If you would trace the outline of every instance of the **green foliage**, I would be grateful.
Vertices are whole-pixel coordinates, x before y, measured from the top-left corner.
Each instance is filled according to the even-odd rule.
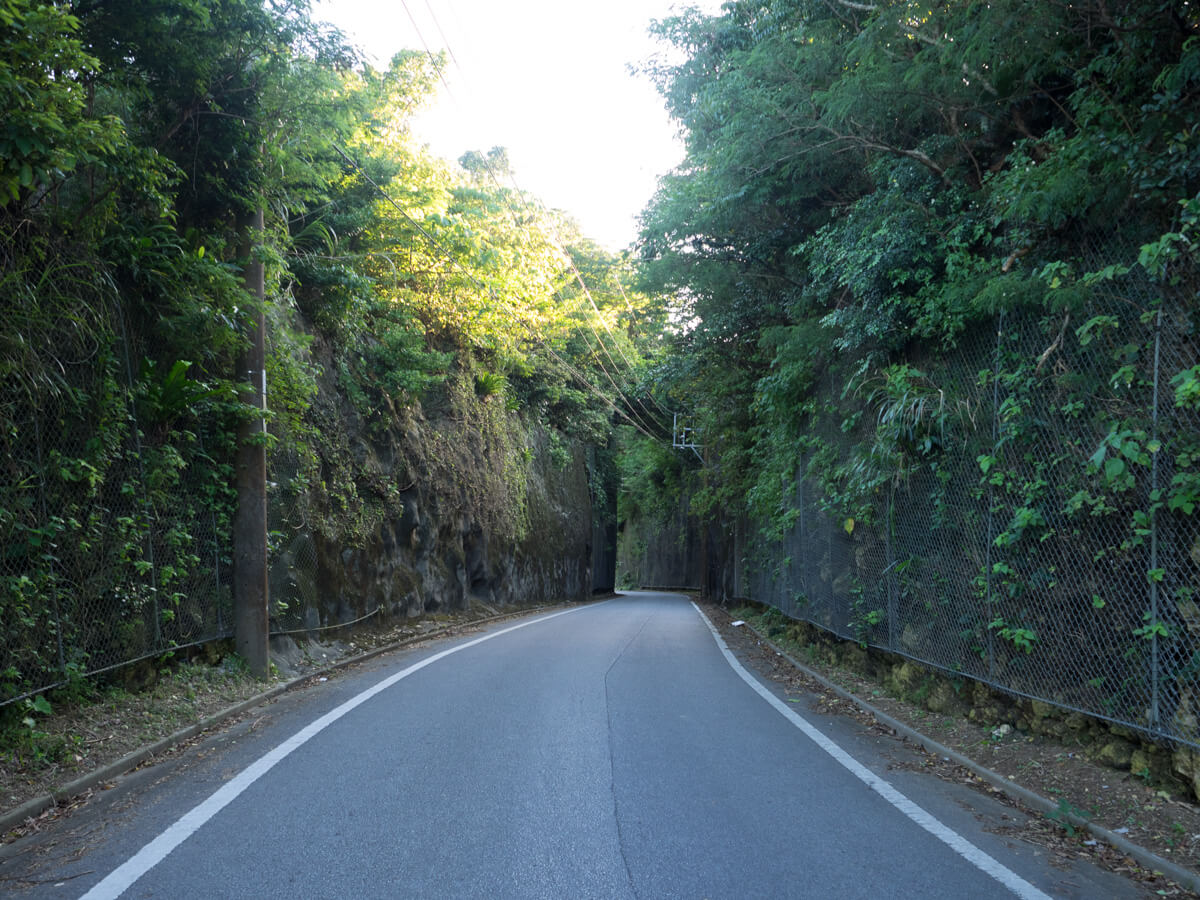
[[[476,374],[475,386],[476,394],[483,399],[496,396],[503,396],[506,388],[506,380],[503,375],[486,371]]]
[[[1135,196],[1167,198],[1188,184],[1182,168],[1157,161],[1194,151],[1183,107],[1194,103],[1197,43],[1159,17],[1161,3],[1134,4],[1124,11],[1120,29],[1090,32],[1075,14],[1031,2],[952,5],[898,18],[888,3],[841,10],[827,3],[730,4],[716,17],[690,11],[657,24],[657,33],[686,54],[684,62],[647,68],[686,133],[689,160],[664,183],[643,218],[642,255],[648,284],[682,291],[688,300],[678,319],[689,324],[674,340],[676,389],[727,459],[726,477],[748,486],[756,510],[778,505],[773,484],[788,477],[780,449],[815,410],[807,400],[829,347],[862,355],[881,381],[921,340],[949,351],[977,322],[1006,310],[1080,310],[1092,302],[1092,287],[1127,275],[1128,264],[1082,274],[1064,257],[1063,230],[1114,217]],[[954,396],[903,398],[902,392],[881,406],[875,444],[852,461],[816,468],[868,494],[884,482],[880,471],[904,466],[891,450],[914,450],[906,417],[965,412]],[[1187,245],[1190,224],[1184,223],[1143,252],[1143,268],[1160,269]],[[770,335],[817,328],[823,340],[774,358],[755,349],[787,346]],[[1154,212],[1125,218],[1128,234],[1144,237]],[[937,428],[918,436],[927,455],[941,439]],[[1086,318],[1079,337],[1085,343],[1099,323]],[[1163,118],[1148,122],[1139,110],[1148,102]],[[742,458],[763,477],[742,471]]]
[[[1086,821],[1091,818],[1091,813],[1076,806],[1064,798],[1060,798],[1056,809],[1046,813],[1046,818],[1062,826],[1067,836],[1074,839],[1079,832],[1076,822]]]
[[[57,762],[65,748],[60,744],[48,741],[49,735],[38,727],[39,717],[50,715],[54,710],[45,695],[40,694],[31,698],[27,697],[8,708],[0,709],[0,746],[5,747],[5,754],[18,764]]]
[[[927,457],[943,446],[946,438],[947,411],[945,393],[929,383],[925,374],[907,363],[897,363],[879,371],[877,384],[867,380],[863,385],[872,387],[866,404],[877,409],[876,439],[889,445],[909,457]]]
[[[158,378],[155,361],[143,359],[137,382],[134,388],[138,419],[146,430],[155,432],[160,441],[177,421],[187,416],[198,416],[202,403],[221,397],[232,400],[232,391],[228,385],[216,387],[189,379],[188,372],[193,363],[182,360],[176,361]]]
[[[1200,17],[1162,0],[1056,5],[1027,0],[923,7],[780,0],[726,3],[718,14],[682,11],[654,29],[674,49],[646,67],[683,131],[688,153],[643,214],[640,248],[644,284],[677,295],[665,349],[654,365],[658,388],[703,428],[708,466],[692,491],[691,511],[708,511],[711,523],[748,520],[751,572],[798,584],[786,557],[804,544],[803,591],[824,601],[805,616],[866,641],[885,625],[902,651],[1048,696],[1090,703],[1082,690],[1034,673],[1076,666],[1109,672],[1103,712],[1144,724],[1146,702],[1137,696],[1154,642],[1163,679],[1179,688],[1195,676],[1171,669],[1187,652],[1196,612],[1189,591],[1196,557],[1194,514],[1200,502],[1200,370],[1195,367],[1199,133]],[[1063,632],[1067,620],[1081,622],[1082,642]],[[1159,599],[1154,620],[1141,618],[1152,594]]]
[[[995,632],[1002,639],[1012,644],[1014,648],[1026,654],[1031,654],[1038,641],[1038,636],[1035,630],[1024,626],[1010,624],[1002,618],[997,618],[988,624],[988,629]]]
[[[86,83],[97,75],[98,61],[86,51],[78,35],[81,24],[66,6],[22,0],[0,1],[0,44],[5,62],[0,68],[0,182],[0,206],[16,207],[35,206],[46,191],[57,188],[76,170],[106,164],[118,151],[126,149],[122,124],[112,116],[95,115],[89,107]]]
[[[1182,408],[1200,409],[1200,364],[1178,373],[1172,377],[1171,384],[1174,390],[1175,405]]]
[[[560,438],[551,453],[560,465],[568,438],[607,443],[615,416],[648,403],[647,358],[662,342],[645,334],[666,316],[655,297],[634,287],[630,263],[585,240],[573,223],[498,181],[507,164],[504,149],[467,156],[461,169],[432,158],[409,134],[409,119],[433,93],[439,62],[422,52],[402,52],[381,69],[362,63],[337,33],[313,21],[306,0],[149,0],[62,5],[0,0],[0,383],[0,442],[12,474],[0,487],[0,702],[83,670],[210,637],[226,629],[237,424],[260,413],[236,399],[248,314],[266,313],[268,430],[252,438],[269,448],[272,499],[294,512],[314,538],[363,547],[384,521],[404,515],[404,493],[419,481],[446,509],[500,540],[520,541],[527,532],[528,434],[540,420]],[[245,294],[242,270],[251,257],[266,269],[266,310]],[[243,224],[253,210],[264,211],[265,228],[252,245]]]
[[[1163,622],[1153,616],[1152,612],[1146,611],[1143,617],[1144,624],[1131,632],[1135,636],[1148,641],[1153,639],[1170,637],[1169,627]],[[1148,573],[1148,577],[1153,577],[1153,573]],[[1161,580],[1160,574],[1157,580]]]
[[[572,459],[570,450],[566,442],[558,431],[550,430],[548,437],[549,446],[548,450],[550,458],[553,463],[558,469],[562,470],[568,467]]]
[[[636,520],[654,525],[666,523],[679,507],[685,481],[684,458],[661,441],[648,438],[627,427],[617,429],[619,448],[617,459],[621,488],[618,498],[618,521]]]

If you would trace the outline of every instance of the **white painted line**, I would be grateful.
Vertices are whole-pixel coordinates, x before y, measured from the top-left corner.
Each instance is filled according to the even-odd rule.
[[[524,622],[439,652],[388,677],[343,703],[306,727],[257,760],[182,817],[86,893],[80,900],[111,900],[118,897],[177,847],[278,763],[327,727],[363,703],[412,674],[450,655],[511,632],[589,607],[576,607]]]
[[[836,761],[916,824],[943,842],[973,865],[999,882],[1023,900],[1052,900],[1049,896],[1006,867],[906,797],[889,783],[859,763],[842,748],[772,693],[742,666],[704,612],[693,602],[695,608],[710,631],[729,665],[750,687]]]

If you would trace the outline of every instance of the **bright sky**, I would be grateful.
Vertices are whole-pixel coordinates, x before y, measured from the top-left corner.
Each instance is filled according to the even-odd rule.
[[[444,72],[450,89],[441,86],[436,103],[415,122],[415,133],[438,155],[454,161],[466,151],[506,146],[518,185],[552,207],[566,210],[590,237],[614,251],[628,245],[636,236],[635,218],[654,193],[657,179],[682,159],[682,148],[657,93],[646,77],[630,74],[628,67],[664,50],[646,34],[650,20],[667,16],[675,5],[697,6],[715,13],[720,0],[604,0],[321,0],[315,4],[316,17],[335,24],[382,66],[400,49],[449,49],[453,56]]]

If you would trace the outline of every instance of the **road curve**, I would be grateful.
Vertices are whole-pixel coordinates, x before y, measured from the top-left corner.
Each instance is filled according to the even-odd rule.
[[[675,594],[641,593],[493,629],[482,635],[403,654],[330,685],[326,695],[282,711],[263,729],[244,731],[159,787],[145,787],[78,854],[54,863],[27,897],[286,898],[484,897],[543,898],[962,897],[1130,895],[1128,884],[1098,871],[1070,882],[1035,853],[1009,848],[945,796],[928,776],[894,785],[885,759],[857,741],[852,726],[805,715],[740,670],[692,603]]]

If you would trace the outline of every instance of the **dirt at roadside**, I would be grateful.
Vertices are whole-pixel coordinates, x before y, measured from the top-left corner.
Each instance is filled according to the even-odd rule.
[[[1078,748],[1038,735],[1028,735],[1010,727],[989,727],[963,718],[933,713],[917,705],[888,695],[880,684],[851,671],[805,660],[804,665],[891,717],[989,769],[1083,817],[1176,864],[1200,874],[1200,808],[1126,771],[1106,767],[1087,760]],[[891,729],[798,669],[750,627],[733,627],[731,613],[715,604],[701,604],[734,653],[766,677],[779,683],[789,696],[806,697],[821,713],[847,715],[878,734],[894,734]],[[1151,895],[1170,897],[1200,897],[1141,866],[1131,858],[1083,830],[1065,826],[1004,797],[1029,815],[1026,826],[1010,829],[1009,837],[1042,845],[1060,859],[1089,858],[1108,869],[1141,882]],[[968,770],[933,753],[924,753],[919,769],[949,780],[967,784],[993,797],[1003,797],[1000,791]]]

